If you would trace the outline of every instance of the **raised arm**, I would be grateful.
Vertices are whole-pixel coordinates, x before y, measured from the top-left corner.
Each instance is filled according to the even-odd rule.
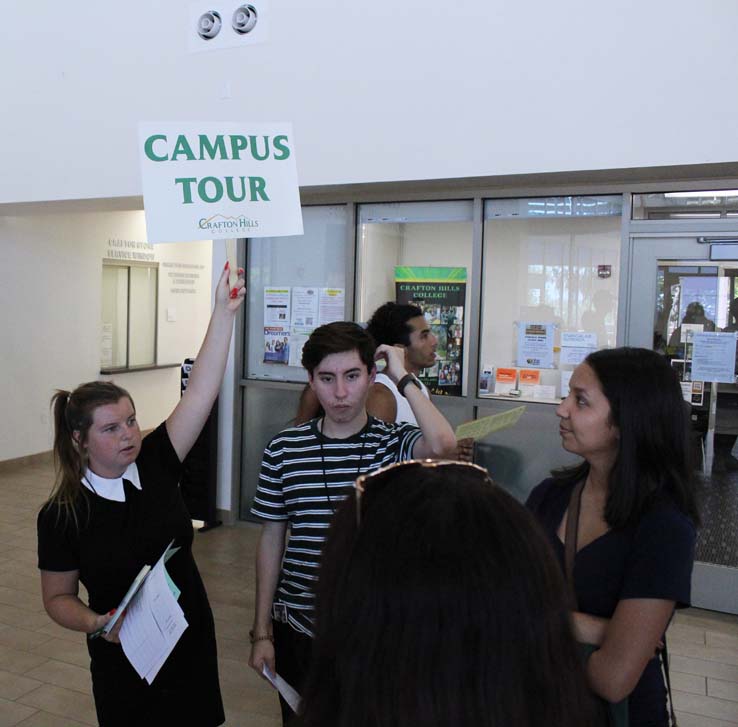
[[[239,269],[239,279],[231,291],[228,284],[229,267],[227,262],[216,287],[215,303],[206,334],[193,368],[186,391],[166,422],[168,434],[180,461],[184,460],[200,433],[211,410],[220,388],[224,374],[235,314],[242,303],[245,293],[243,271]]]
[[[417,386],[410,384],[404,388],[404,393],[417,420],[422,436],[415,444],[413,452],[413,458],[454,458],[456,454],[456,438],[453,429],[445,418]],[[396,384],[408,373],[404,366],[404,349],[400,347],[384,345],[378,346],[375,358],[378,360],[383,358],[388,362],[384,372]]]

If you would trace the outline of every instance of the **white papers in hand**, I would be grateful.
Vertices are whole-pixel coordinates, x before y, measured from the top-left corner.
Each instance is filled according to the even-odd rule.
[[[122,647],[127,657],[139,675],[151,684],[188,625],[183,612],[167,583],[167,577],[163,555],[149,574],[139,592],[129,606],[119,634]]]
[[[262,672],[272,685],[277,689],[279,693],[285,700],[293,711],[297,714],[300,704],[300,696],[293,687],[288,684],[282,677],[277,674],[272,673],[265,663],[262,668]]]

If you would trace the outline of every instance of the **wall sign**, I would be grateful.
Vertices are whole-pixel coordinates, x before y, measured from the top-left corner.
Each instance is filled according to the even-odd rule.
[[[299,235],[303,230],[292,128],[288,123],[147,123],[139,124],[139,146],[148,242]]]

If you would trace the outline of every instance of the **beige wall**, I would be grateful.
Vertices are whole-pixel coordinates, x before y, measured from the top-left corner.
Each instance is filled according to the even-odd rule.
[[[110,254],[109,240],[146,241],[143,212],[111,212],[107,213],[55,214],[0,218],[0,296],[2,351],[0,362],[0,399],[3,411],[0,433],[0,461],[48,450],[52,444],[48,401],[56,388],[71,388],[82,382],[100,378],[101,295],[102,259]],[[163,244],[150,251],[138,248],[139,252],[152,253],[160,264],[159,363],[179,363],[185,356],[196,355],[210,312],[211,242]],[[136,403],[142,428],[155,427],[172,409],[179,397],[179,368],[116,375],[114,380],[130,391]],[[163,267],[166,263],[196,265],[200,276],[195,294],[172,294],[167,272],[178,268]],[[166,322],[166,308],[176,308],[177,322]]]

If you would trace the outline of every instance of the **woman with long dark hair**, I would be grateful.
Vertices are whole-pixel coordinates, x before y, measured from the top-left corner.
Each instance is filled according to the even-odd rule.
[[[207,595],[192,554],[193,527],[178,486],[182,462],[196,440],[212,408],[222,380],[236,311],[245,297],[242,276],[229,292],[227,264],[215,291],[215,307],[185,393],[165,422],[142,440],[134,404],[127,391],[110,382],[92,381],[69,391],[57,391],[52,400],[57,481],[49,499],[38,515],[38,547],[43,603],[49,616],[63,627],[87,633],[93,691],[99,723],[102,727],[140,725],[197,725],[201,727],[220,725],[225,721],[219,685],[214,623]],[[178,548],[165,567],[180,592],[178,599],[188,626],[151,684],[141,678],[127,659],[117,638],[123,619],[107,634],[99,635],[144,564],[154,565],[172,540]],[[79,598],[79,583],[85,586],[89,599],[87,604]]]
[[[587,673],[592,691],[611,703],[628,698],[630,727],[665,727],[668,723],[666,691],[657,653],[675,608],[689,605],[696,528],[699,518],[690,479],[688,415],[677,378],[666,359],[647,349],[619,348],[592,353],[572,374],[569,393],[557,409],[563,448],[584,458],[579,466],[559,471],[532,491],[527,504],[541,522],[564,569],[566,541],[571,549],[573,590],[577,603],[572,618],[578,641],[598,647],[588,660]]]
[[[333,522],[322,560],[318,591],[316,634],[311,671],[303,694],[301,726],[310,727],[458,727],[468,725],[494,727],[583,727],[593,724],[583,668],[569,622],[563,580],[543,534],[527,511],[503,490],[493,486],[485,470],[470,464],[410,462],[391,466],[359,480],[357,494],[344,501]]]

